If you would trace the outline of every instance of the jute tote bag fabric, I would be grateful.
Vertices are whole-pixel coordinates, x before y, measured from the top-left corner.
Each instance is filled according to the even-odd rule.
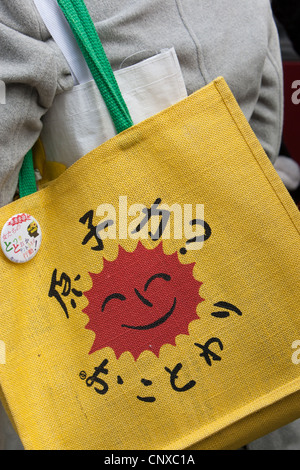
[[[117,135],[79,160],[44,189],[17,200],[0,210],[1,227],[9,220],[11,229],[28,231],[27,239],[40,240],[39,249],[29,262],[12,263],[3,252],[0,257],[1,283],[0,343],[2,347],[0,374],[2,401],[26,449],[234,449],[272,430],[300,417],[300,368],[298,351],[300,335],[300,304],[299,271],[300,261],[299,212],[249,126],[224,79],[219,78],[187,98],[135,126],[130,126],[130,119],[105,72],[106,95],[112,96],[108,105],[123,117]],[[87,52],[98,47],[92,27],[86,27],[87,12],[83,3],[59,0],[84,52],[94,63],[93,75],[97,75],[99,55]],[[27,241],[7,233],[5,248],[18,252]],[[178,235],[180,210],[187,226],[197,231],[195,237]],[[35,218],[36,224],[27,228],[29,215]],[[197,214],[198,206],[205,207],[202,215]]]

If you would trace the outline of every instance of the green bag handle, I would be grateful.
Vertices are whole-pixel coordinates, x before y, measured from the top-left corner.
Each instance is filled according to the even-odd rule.
[[[33,162],[33,158],[32,149],[25,155],[21,169],[19,173],[19,192],[20,198],[24,197],[37,191],[36,181]]]
[[[129,127],[133,125],[133,123],[108,60],[89,13],[83,0],[57,0],[59,5],[65,16],[73,32],[79,46],[83,54],[106,105],[116,128],[117,133],[121,132]]]
[[[98,88],[104,100],[116,129],[117,134],[132,126],[133,122],[114,75],[90,15],[83,0],[57,0],[58,3],[71,28]],[[36,186],[33,162],[32,151],[30,150],[25,157],[23,163],[19,176],[19,186],[20,198],[33,193],[37,190]]]

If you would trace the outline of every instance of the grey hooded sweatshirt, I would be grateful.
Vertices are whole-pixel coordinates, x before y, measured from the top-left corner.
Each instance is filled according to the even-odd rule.
[[[118,69],[124,59],[139,51],[159,50],[174,46],[179,60],[188,94],[192,93],[220,75],[225,78],[249,122],[269,157],[274,162],[277,156],[282,132],[282,67],[277,30],[273,19],[269,0],[198,0],[85,0],[113,69]],[[6,84],[6,104],[0,104],[0,206],[10,202],[16,190],[18,175],[24,156],[38,138],[42,128],[42,117],[51,106],[56,95],[73,87],[73,81],[67,62],[45,26],[32,0],[0,0],[0,80]]]
[[[194,92],[218,76],[225,78],[254,131],[272,162],[276,159],[281,138],[283,109],[282,96],[282,67],[277,30],[273,19],[269,0],[150,0],[85,0],[113,69],[117,70],[124,59],[139,51],[157,51],[174,46],[179,60],[188,94]],[[67,63],[59,48],[51,37],[32,0],[0,0],[0,80],[6,84],[6,104],[0,104],[0,207],[12,201],[17,186],[18,175],[24,156],[38,138],[43,124],[43,116],[51,106],[56,95],[72,88],[73,80]]]
[[[113,69],[118,70],[124,59],[140,51],[157,51],[174,46],[179,60],[188,94],[197,90],[218,76],[222,76],[226,79],[242,110],[272,162],[276,159],[279,150],[282,130],[283,104],[282,65],[277,30],[273,19],[269,0],[126,0],[85,0]],[[10,202],[16,190],[19,170],[24,156],[39,137],[43,124],[43,117],[58,94],[73,88],[73,80],[67,62],[45,26],[32,0],[0,0],[0,80],[6,84],[6,104],[0,104],[0,206]],[[0,438],[6,430],[12,442],[6,448],[22,446],[18,441],[14,443],[9,425],[2,420],[0,412]],[[131,65],[129,58],[126,65]]]

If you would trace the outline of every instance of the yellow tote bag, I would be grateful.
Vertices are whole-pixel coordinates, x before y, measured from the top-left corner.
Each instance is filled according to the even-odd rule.
[[[300,214],[256,138],[223,78],[218,78],[188,98],[139,124],[129,128],[83,157],[44,189],[14,202],[0,210],[0,226],[6,226],[4,250],[12,250],[0,256],[1,284],[0,344],[2,348],[0,379],[3,402],[26,449],[150,449],[234,449],[300,417],[300,299],[299,278],[300,256]],[[74,30],[78,32],[82,10],[72,10]],[[32,258],[29,262],[16,263],[9,261],[13,251],[15,257]],[[186,229],[180,237],[180,220],[183,227],[196,231],[194,237]],[[94,42],[90,34],[85,40]]]

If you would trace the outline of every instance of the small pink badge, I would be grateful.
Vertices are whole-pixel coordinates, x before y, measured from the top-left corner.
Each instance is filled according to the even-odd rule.
[[[1,246],[4,254],[9,260],[15,263],[24,263],[31,260],[36,254],[40,248],[42,236],[40,227],[36,219],[28,214],[22,213],[13,216],[7,221],[2,230],[1,235]]]

